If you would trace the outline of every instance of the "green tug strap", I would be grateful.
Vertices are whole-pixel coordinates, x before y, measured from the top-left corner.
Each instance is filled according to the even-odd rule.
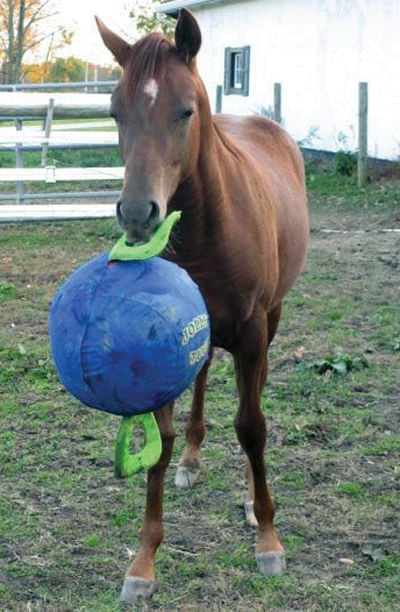
[[[117,435],[115,451],[115,477],[120,478],[126,478],[143,470],[152,468],[159,461],[162,450],[161,438],[157,422],[153,412],[123,417]],[[136,245],[129,245],[125,234],[119,239],[109,254],[109,261],[140,261],[159,255],[167,246],[172,228],[181,216],[181,211],[174,211],[167,216],[147,243]],[[140,452],[133,454],[129,453],[129,445],[136,425],[143,425],[145,436],[145,444]]]
[[[158,255],[164,250],[168,243],[171,231],[176,222],[181,218],[181,211],[172,211],[158,227],[148,242],[140,244],[130,245],[127,241],[126,233],[119,239],[112,249],[109,255],[109,261],[119,260],[120,261],[145,260]]]
[[[142,414],[123,417],[117,435],[115,451],[115,476],[118,478],[125,478],[137,473],[145,469],[149,469],[159,462],[162,450],[162,443],[158,425],[153,412]],[[130,441],[136,425],[143,425],[146,440],[144,446],[141,451],[135,454],[130,454],[129,449]]]

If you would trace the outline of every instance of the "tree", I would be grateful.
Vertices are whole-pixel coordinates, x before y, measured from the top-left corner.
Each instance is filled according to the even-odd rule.
[[[23,76],[22,66],[24,55],[37,47],[46,40],[54,41],[61,38],[64,44],[70,42],[71,36],[61,25],[45,33],[41,27],[45,21],[57,14],[56,0],[0,0],[0,54],[3,64],[3,81],[7,83],[19,83]]]
[[[39,63],[32,63],[23,65],[23,72],[26,77],[28,82],[36,84],[36,83],[40,83],[44,81],[44,76],[46,69],[44,62]]]
[[[134,8],[130,12],[129,16],[134,20],[137,31],[141,34],[147,34],[154,31],[162,31],[167,37],[172,38],[174,33],[175,23],[176,23],[174,19],[164,14],[160,14],[156,15],[155,11],[155,7],[160,3],[159,0],[134,0],[133,4]]]
[[[86,62],[76,57],[69,57],[67,58],[57,58],[51,66],[49,75],[50,81],[59,82],[70,82],[85,81],[85,72]]]
[[[57,51],[66,46],[71,44],[73,36],[73,32],[68,31],[62,27],[61,31],[57,30],[53,32],[49,38],[46,52],[45,59],[43,63],[43,71],[42,82],[50,80],[50,75],[52,64],[55,60],[54,57]]]

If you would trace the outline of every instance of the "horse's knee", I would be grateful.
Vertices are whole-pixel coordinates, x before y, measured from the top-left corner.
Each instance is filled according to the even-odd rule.
[[[265,419],[260,411],[255,414],[248,414],[244,411],[240,411],[235,420],[235,427],[238,439],[242,447],[246,453],[261,451],[263,450],[266,442],[266,428]]]
[[[166,431],[160,430],[160,434],[162,443],[162,447],[169,448],[173,446],[176,435],[175,432],[176,431],[172,428]]]
[[[151,470],[164,470],[168,467],[172,454],[175,437],[175,431],[172,429],[168,431],[161,431],[162,451],[160,458],[158,462]]]

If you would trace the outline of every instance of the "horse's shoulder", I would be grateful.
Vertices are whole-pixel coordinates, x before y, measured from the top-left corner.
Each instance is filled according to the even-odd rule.
[[[259,147],[269,158],[279,157],[288,153],[295,163],[295,165],[301,164],[300,155],[297,144],[283,127],[274,121],[260,115],[248,116],[225,115],[222,114],[214,116],[214,121],[218,129],[223,131],[240,147],[250,151],[254,150],[254,146]]]
[[[224,114],[214,115],[214,120],[218,127],[221,128],[233,137],[246,139],[250,137],[259,136],[264,138],[268,135],[274,138],[285,135],[285,132],[279,124],[265,117],[257,115],[251,116],[223,115]]]
[[[257,115],[251,116],[219,115],[213,118],[219,132],[224,131],[242,153],[249,156],[252,160],[271,167],[276,164],[278,169],[283,169],[287,176],[291,172],[304,182],[304,163],[298,145],[283,127],[277,123],[265,117]]]

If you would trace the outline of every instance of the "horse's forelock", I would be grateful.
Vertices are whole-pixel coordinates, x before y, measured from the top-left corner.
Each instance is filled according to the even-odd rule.
[[[128,104],[132,102],[138,91],[142,90],[147,82],[151,79],[160,80],[166,69],[167,59],[174,47],[170,41],[164,36],[157,33],[153,33],[140,40],[132,46],[130,55],[124,69],[125,77],[124,79],[126,100]]]

